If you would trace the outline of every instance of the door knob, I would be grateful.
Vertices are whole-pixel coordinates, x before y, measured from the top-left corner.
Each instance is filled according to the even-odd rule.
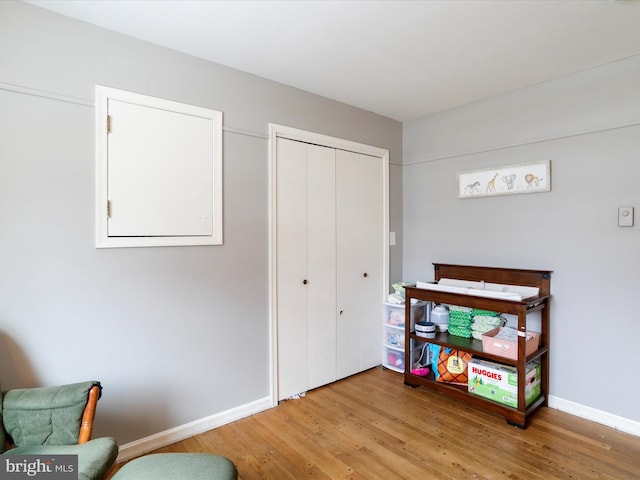
[[[308,283],[308,280],[306,279],[304,279],[302,283],[305,285],[309,284]]]
[[[363,275],[363,277],[366,277],[364,278],[368,277],[368,273],[366,271]]]

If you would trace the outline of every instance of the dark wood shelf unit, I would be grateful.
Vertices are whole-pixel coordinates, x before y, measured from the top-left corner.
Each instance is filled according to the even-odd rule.
[[[405,313],[405,368],[404,383],[414,387],[420,386],[427,387],[504,416],[509,423],[525,429],[528,416],[541,406],[547,405],[548,399],[549,371],[549,326],[550,278],[552,270],[529,270],[457,265],[434,263],[435,282],[443,278],[535,287],[539,288],[539,295],[519,301],[483,297],[424,289],[413,286],[405,287],[406,296]],[[480,340],[457,337],[444,332],[438,333],[434,339],[427,339],[416,335],[411,320],[410,311],[411,299],[461,306],[498,312],[517,316],[517,329],[519,333],[527,331],[527,316],[534,312],[540,312],[540,346],[537,351],[526,357],[526,339],[524,334],[518,336],[518,354],[515,360],[484,352]],[[513,408],[467,392],[467,388],[428,379],[411,373],[412,363],[411,346],[413,341],[426,342],[471,353],[475,357],[515,367],[518,375],[518,408]],[[526,364],[534,360],[539,361],[541,366],[541,395],[527,406],[525,396],[525,388]]]

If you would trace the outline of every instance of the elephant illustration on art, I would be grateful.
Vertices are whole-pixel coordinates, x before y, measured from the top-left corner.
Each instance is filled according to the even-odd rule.
[[[507,188],[508,191],[513,190],[516,177],[516,174],[512,174],[510,175],[506,175],[502,176],[502,181],[506,184]]]

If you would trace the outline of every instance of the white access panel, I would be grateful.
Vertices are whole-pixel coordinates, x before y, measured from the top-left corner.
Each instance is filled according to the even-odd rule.
[[[212,120],[146,106],[112,100],[108,103],[111,128],[108,140],[109,161],[108,192],[111,209],[108,225],[108,236],[170,236],[211,235],[213,231],[213,171],[211,159],[213,153]]]
[[[208,244],[221,244],[222,240],[221,113],[203,108],[104,87],[96,87],[97,99],[97,247]]]

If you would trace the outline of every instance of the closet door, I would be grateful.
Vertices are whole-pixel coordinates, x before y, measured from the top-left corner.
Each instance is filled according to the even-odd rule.
[[[338,306],[337,329],[337,378],[343,378],[380,364],[380,350],[379,341],[381,337],[380,306],[383,296],[384,208],[383,163],[381,158],[338,149],[336,161],[336,197],[337,259],[338,271],[337,276]]]
[[[278,187],[276,200],[277,230],[277,305],[278,365],[279,401],[306,390],[308,365],[307,352],[308,325],[306,316],[308,300],[307,296],[308,288],[303,282],[307,277],[307,182],[300,179],[307,179],[306,145],[279,139],[277,143],[278,159],[276,169]]]
[[[308,144],[308,208],[307,238],[308,290],[307,318],[308,322],[308,390],[336,381],[336,295],[336,194],[335,185],[336,153],[335,149]]]
[[[277,195],[276,199],[277,233],[277,315],[279,396],[280,400],[336,380],[336,266],[335,221],[335,149],[279,138],[277,142]]]

